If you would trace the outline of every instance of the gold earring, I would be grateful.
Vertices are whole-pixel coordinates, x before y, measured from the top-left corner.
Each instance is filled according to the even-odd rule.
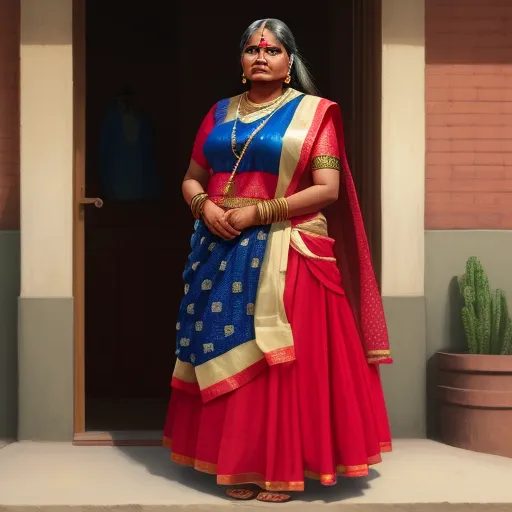
[[[243,72],[242,77],[242,83],[245,84],[247,83],[247,80],[245,75]]]
[[[284,81],[286,84],[290,84],[291,80],[291,75],[288,73]]]

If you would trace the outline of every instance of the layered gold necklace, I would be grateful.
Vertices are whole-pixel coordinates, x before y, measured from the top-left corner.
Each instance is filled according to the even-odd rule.
[[[280,96],[268,102],[256,104],[251,101],[250,100],[247,93],[244,93],[239,101],[240,105],[239,110],[239,116],[242,121],[246,122],[246,118],[255,114],[259,117],[268,113],[272,111],[273,107],[283,99],[283,95]]]
[[[248,147],[256,135],[261,131],[281,105],[282,105],[290,93],[291,89],[287,89],[287,91],[279,97],[274,100],[263,104],[255,104],[249,100],[246,93],[242,94],[239,100],[231,135],[231,148],[236,160],[232,171],[224,190],[224,195],[233,197],[235,195],[234,178],[242,159],[246,152]],[[263,120],[253,131],[238,154],[237,145],[236,132],[238,119],[240,119],[256,112],[265,116]]]

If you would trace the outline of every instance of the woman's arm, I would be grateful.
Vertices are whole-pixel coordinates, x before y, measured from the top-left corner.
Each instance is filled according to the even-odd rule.
[[[192,198],[198,194],[203,193],[207,190],[210,173],[204,169],[192,158],[182,183],[182,190],[183,196],[188,205],[190,205]]]
[[[210,165],[203,151],[204,145],[211,131],[215,125],[215,117],[216,105],[214,105],[203,120],[195,138],[191,159],[182,184],[182,192],[185,200],[189,206],[194,196],[198,194],[205,193],[207,190],[210,177]],[[211,201],[207,200],[204,204],[202,210],[202,218],[210,231],[215,235],[225,239],[231,239],[240,234],[239,231],[232,227],[224,218],[224,210],[220,208]]]
[[[325,168],[327,169],[316,169],[313,174],[313,185],[288,197],[288,218],[319,212],[324,208],[337,200],[338,196],[340,175],[338,170]],[[225,213],[225,217],[230,224],[240,231],[254,225],[262,224],[257,206],[248,206],[246,207],[230,210]]]
[[[341,150],[335,126],[331,116],[327,115],[325,119],[313,146],[311,156],[311,174],[312,186],[295,193],[287,198],[289,207],[289,217],[295,217],[317,212],[332,204],[338,199],[340,180],[340,150]]]
[[[290,218],[318,212],[333,203],[338,199],[340,175],[339,170],[324,168],[315,170],[312,174],[313,185],[292,195],[287,198]]]
[[[340,146],[335,126],[332,119],[329,115],[324,121],[311,152],[310,186],[291,195],[286,198],[288,214],[288,218],[296,217],[318,212],[338,200],[341,164],[340,159]],[[226,217],[233,226],[241,230],[253,225],[261,223],[267,223],[272,216],[262,219],[265,208],[263,206],[261,216],[257,206],[250,206],[226,212]]]
[[[224,215],[224,210],[208,199],[204,204],[202,217],[209,230],[215,235],[227,240],[231,239],[239,235],[239,231],[229,224]],[[202,167],[192,158],[184,178],[182,185],[182,190],[184,198],[189,207],[193,197],[207,190],[210,173]]]

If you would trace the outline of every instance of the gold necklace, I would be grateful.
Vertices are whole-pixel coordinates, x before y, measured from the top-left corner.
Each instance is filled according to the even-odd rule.
[[[284,97],[287,92],[275,99],[263,104],[255,104],[248,99],[248,93],[246,92],[240,97],[231,134],[231,144],[232,152],[236,159],[240,159],[240,156],[236,150],[237,143],[236,138],[236,132],[238,119],[241,119],[250,114],[256,112],[260,113],[268,109],[271,115],[278,107],[280,102],[284,101]],[[254,135],[266,124],[267,119],[261,123],[263,126],[258,126],[255,131]]]
[[[257,134],[265,126],[276,111],[290,93],[290,88],[284,94],[269,104],[274,107],[270,113],[255,129],[251,134],[239,154],[236,151],[236,131],[237,121],[240,116],[240,111],[242,100],[247,93],[244,93],[240,98],[237,108],[231,136],[231,148],[236,160],[231,174],[225,187],[224,192],[225,196],[235,196],[234,178],[241,161],[249,145]],[[267,108],[268,104],[264,107]]]
[[[272,108],[275,104],[281,100],[281,96],[278,97],[268,102],[258,104],[251,101],[247,93],[245,93],[241,99],[240,112],[240,118],[242,119],[247,116],[254,113],[261,113]]]

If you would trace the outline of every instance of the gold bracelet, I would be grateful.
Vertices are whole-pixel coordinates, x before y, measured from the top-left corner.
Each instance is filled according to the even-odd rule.
[[[190,206],[193,216],[197,219],[201,218],[203,212],[204,206],[209,197],[207,193],[198,193],[191,199]]]
[[[289,217],[289,208],[287,198],[277,198],[260,202],[257,206],[260,219],[263,225],[286,221]]]

